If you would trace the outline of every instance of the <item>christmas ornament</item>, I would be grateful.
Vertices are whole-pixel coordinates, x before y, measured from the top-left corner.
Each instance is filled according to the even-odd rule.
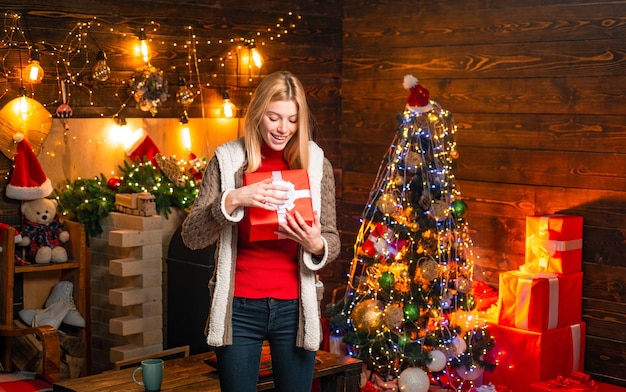
[[[433,372],[437,372],[441,371],[446,367],[447,363],[447,358],[446,354],[439,350],[433,350],[428,354],[430,354],[431,362],[429,362],[427,366],[429,370]]]
[[[375,257],[377,256],[383,259],[395,257],[399,250],[405,243],[405,241],[394,238],[393,230],[389,229],[386,225],[380,223],[373,226],[372,230],[363,244],[361,250],[364,254],[370,257]]]
[[[406,321],[413,322],[417,320],[419,316],[419,309],[415,304],[411,303],[404,304],[403,311]]]
[[[458,376],[464,380],[468,381],[472,381],[476,380],[484,374],[484,368],[473,364],[469,368],[465,366],[461,366],[455,369]]]
[[[458,277],[456,280],[456,287],[459,292],[464,293],[464,294],[469,292],[472,288],[472,282],[468,279],[464,277]]]
[[[153,165],[157,166],[156,156],[160,151],[154,140],[150,137],[145,129],[142,128],[137,130],[128,138],[124,147],[124,150],[129,158],[134,162],[139,161],[143,162],[146,161],[151,161]]]
[[[404,313],[400,304],[393,304],[389,305],[385,308],[383,317],[384,323],[390,330],[394,330],[400,328],[404,321]]]
[[[357,304],[352,311],[351,316],[354,327],[359,331],[363,332],[372,333],[381,327],[382,323],[382,302],[372,299],[368,299]]]
[[[405,159],[406,169],[411,170],[415,170],[421,166],[423,162],[423,159],[420,153],[413,151],[409,151],[406,156]]]
[[[178,187],[183,186],[187,180],[187,177],[184,173],[182,168],[178,164],[174,157],[166,157],[160,153],[156,153],[155,157],[157,165],[168,179]]]
[[[117,177],[111,177],[107,182],[107,187],[112,190],[114,191],[118,191],[117,190],[122,183],[123,182],[122,179],[121,179]]]
[[[451,203],[451,206],[455,213],[457,217],[461,217],[462,216],[467,212],[468,208],[467,204],[462,200],[456,200]]]
[[[393,286],[395,279],[395,278],[394,274],[388,271],[382,273],[378,279],[378,283],[380,287],[384,290],[389,291]]]
[[[458,336],[455,336],[452,342],[452,344],[455,350],[457,355],[459,355],[465,352],[467,348],[467,344],[463,338],[457,335]]]
[[[168,82],[163,76],[163,72],[152,66],[147,66],[136,71],[129,82],[130,91],[131,95],[137,103],[137,108],[143,111],[148,111],[154,116],[158,112],[158,108],[168,99]]]
[[[399,201],[397,197],[391,194],[386,193],[379,198],[377,202],[377,206],[380,212],[384,214],[390,214],[394,212],[399,205]]]
[[[432,281],[440,276],[440,267],[438,263],[433,259],[428,258],[430,259],[426,259],[420,263],[420,271],[423,278],[427,281]]]
[[[206,168],[206,158],[199,159],[194,153],[190,152],[189,155],[189,160],[188,162],[190,166],[189,171],[191,175],[196,183],[201,183],[204,171]]]
[[[429,91],[422,86],[418,84],[419,82],[417,78],[412,75],[404,75],[403,87],[409,91],[409,95],[407,99],[407,109],[416,112],[424,112],[432,110],[432,106],[429,101]]]
[[[66,82],[65,80],[61,80],[61,85],[62,103],[58,106],[55,112],[56,117],[60,118],[63,125],[65,131],[69,131],[69,123],[67,119],[73,115],[73,110],[68,103],[69,98],[68,97]]]
[[[413,368],[408,368],[401,372],[398,381],[398,386],[400,391],[405,392],[427,392],[430,385],[430,381],[428,375],[421,368],[411,367]]]
[[[436,220],[441,221],[445,219],[448,216],[449,206],[445,201],[435,200],[431,205],[431,212],[433,216]]]

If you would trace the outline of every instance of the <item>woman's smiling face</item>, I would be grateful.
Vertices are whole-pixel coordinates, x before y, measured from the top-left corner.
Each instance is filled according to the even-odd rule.
[[[298,129],[298,109],[296,103],[292,101],[272,101],[268,106],[260,124],[260,133],[265,143],[274,151],[282,151]]]

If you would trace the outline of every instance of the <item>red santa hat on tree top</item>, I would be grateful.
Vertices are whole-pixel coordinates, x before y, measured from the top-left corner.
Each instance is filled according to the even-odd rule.
[[[409,110],[423,112],[427,111],[432,109],[429,99],[429,91],[419,84],[418,83],[418,79],[412,75],[405,75],[403,82],[403,87],[409,91],[409,95],[407,99],[407,107]]]
[[[53,188],[50,180],[46,175],[31,147],[22,133],[16,133],[12,139],[18,143],[16,150],[10,182],[6,187],[5,193],[7,197],[18,200],[31,200],[48,197],[52,192]]]
[[[124,150],[129,158],[134,162],[139,158],[143,162],[145,157],[146,159],[151,161],[153,165],[158,166],[155,156],[161,151],[153,140],[143,128],[140,128],[131,135],[127,144],[125,145]]]

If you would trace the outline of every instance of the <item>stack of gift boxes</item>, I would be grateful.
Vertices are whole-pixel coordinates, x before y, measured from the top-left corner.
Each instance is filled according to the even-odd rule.
[[[484,374],[483,382],[506,386],[513,392],[539,391],[533,384],[570,375],[583,370],[585,339],[585,324],[582,320],[582,216],[547,215],[543,216],[529,216],[526,220],[526,236],[525,263],[517,270],[501,272],[499,286],[499,314],[497,322],[489,324],[489,330],[496,343],[495,350],[498,356],[498,365],[495,370]]]

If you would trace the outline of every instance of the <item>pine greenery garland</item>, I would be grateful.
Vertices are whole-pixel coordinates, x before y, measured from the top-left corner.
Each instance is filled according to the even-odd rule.
[[[109,188],[107,179],[103,174],[92,179],[77,179],[73,181],[67,180],[68,184],[62,190],[55,190],[56,197],[59,202],[60,210],[67,219],[79,222],[84,225],[88,237],[101,234],[103,231],[102,226],[104,218],[111,212],[115,210],[115,193],[128,193],[149,192],[154,195],[157,212],[168,218],[172,207],[177,207],[186,211],[192,206],[198,191],[193,177],[186,176],[183,184],[175,184],[149,161],[142,161],[138,159],[133,165],[126,161],[118,167],[121,173],[119,185],[116,190]]]
[[[62,214],[71,221],[77,221],[84,225],[86,233],[88,237],[100,234],[103,231],[102,226],[103,220],[113,209],[115,198],[115,193],[107,187],[107,180],[103,174],[92,179],[78,179],[72,182],[68,180],[68,184],[65,188],[55,191],[56,195]]]

